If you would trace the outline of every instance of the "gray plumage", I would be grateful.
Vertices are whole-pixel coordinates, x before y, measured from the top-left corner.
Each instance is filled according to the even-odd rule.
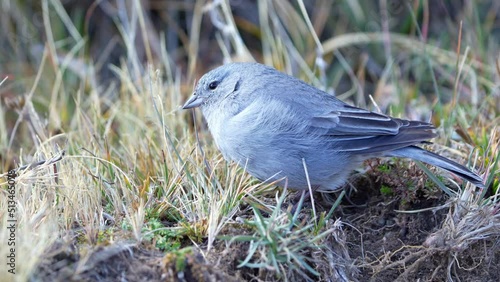
[[[443,157],[415,146],[435,136],[433,124],[424,122],[403,120],[351,106],[324,92],[300,80],[282,73],[270,67],[254,63],[232,63],[217,68],[204,75],[197,84],[194,94],[183,107],[184,109],[200,107],[216,144],[226,159],[236,161],[247,170],[250,174],[263,181],[276,180],[286,177],[289,188],[302,190],[308,188],[303,162],[304,159],[312,188],[321,191],[332,191],[341,188],[352,170],[359,166],[365,159],[380,156],[406,157],[424,162],[452,172],[480,187],[484,186],[480,177],[463,166]]]

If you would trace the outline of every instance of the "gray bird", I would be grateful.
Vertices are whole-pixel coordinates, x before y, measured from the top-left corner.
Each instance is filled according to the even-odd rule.
[[[458,163],[416,146],[436,136],[433,125],[426,122],[405,120],[391,117],[352,106],[298,79],[280,72],[273,68],[258,63],[230,63],[217,68],[207,73],[199,80],[194,93],[184,105],[182,109],[200,108],[216,144],[226,160],[231,160],[236,162],[252,175],[262,181],[278,181],[279,186],[287,184],[290,189],[304,190],[308,188],[304,165],[305,163],[312,188],[317,191],[337,191],[346,181],[351,171],[359,166],[364,160],[374,157],[403,157],[421,161],[447,170],[480,187],[484,187],[483,180],[477,175]]]

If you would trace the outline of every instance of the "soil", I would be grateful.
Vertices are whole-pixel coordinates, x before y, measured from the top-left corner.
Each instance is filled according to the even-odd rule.
[[[352,226],[351,230],[346,230],[349,246],[349,254],[359,262],[360,275],[355,278],[360,281],[446,281],[450,272],[454,281],[500,281],[500,257],[498,253],[499,245],[498,241],[494,240],[479,242],[462,251],[454,259],[452,250],[448,248],[425,247],[435,232],[442,229],[445,219],[449,212],[449,208],[435,209],[446,204],[448,198],[443,195],[436,199],[423,198],[416,202],[405,205],[404,210],[410,211],[431,208],[430,210],[413,213],[400,213],[395,210],[402,210],[401,201],[397,198],[391,198],[382,195],[377,191],[369,189],[365,195],[356,194],[352,200],[356,205],[343,208],[345,222]],[[456,260],[451,269],[447,267]]]
[[[302,274],[285,269],[286,277],[289,281],[467,281],[500,281],[500,256],[498,252],[500,245],[498,238],[492,238],[476,242],[462,248],[447,244],[438,231],[443,229],[443,224],[450,212],[449,198],[438,189],[429,189],[424,185],[410,193],[401,193],[403,187],[397,186],[397,177],[390,175],[392,195],[382,188],[386,181],[380,171],[373,170],[355,181],[356,191],[351,189],[333,215],[341,219],[343,231],[323,242],[330,245],[323,251],[312,250],[308,253],[312,258],[312,266],[320,273],[319,277],[306,272]],[[277,277],[273,271],[260,268],[238,268],[238,264],[247,256],[249,242],[234,242],[230,244],[223,240],[216,240],[212,250],[208,252],[203,244],[198,248],[190,248],[172,252],[161,252],[148,243],[136,244],[118,243],[108,246],[87,248],[85,260],[80,247],[57,244],[47,252],[43,262],[33,276],[33,281],[243,281],[283,281],[285,277]],[[241,224],[228,224],[220,235],[251,234],[252,230],[244,230]],[[300,218],[307,220],[310,215],[310,207],[304,207]],[[411,168],[405,176],[407,180],[418,174]],[[251,217],[251,210],[247,207],[246,214]],[[193,245],[185,241],[184,246]],[[275,201],[269,197],[268,202]]]

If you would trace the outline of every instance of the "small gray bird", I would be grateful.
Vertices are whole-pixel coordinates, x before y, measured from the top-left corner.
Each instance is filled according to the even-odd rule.
[[[315,191],[333,191],[341,188],[352,170],[359,166],[364,160],[374,157],[406,157],[424,162],[452,172],[480,187],[485,187],[480,177],[460,164],[414,145],[421,143],[436,136],[433,125],[427,122],[403,120],[351,106],[324,92],[298,79],[280,72],[273,68],[258,63],[231,63],[217,68],[207,73],[199,80],[194,93],[184,105],[183,109],[200,107],[216,144],[226,159],[234,161],[245,168],[250,174],[262,181],[271,181],[280,180],[279,185],[284,186],[286,176],[288,188],[300,190],[308,189],[304,163],[305,163],[311,186]]]

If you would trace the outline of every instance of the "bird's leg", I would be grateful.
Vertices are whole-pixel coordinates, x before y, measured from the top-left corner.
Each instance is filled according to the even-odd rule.
[[[294,197],[292,198],[290,203],[293,204],[291,209],[291,213],[294,214],[298,210],[299,212],[302,207],[303,203],[309,199],[310,194],[308,190],[303,190],[301,191],[296,193]]]
[[[316,191],[318,187],[314,186],[307,190],[302,190],[301,192],[297,192],[295,196],[291,199],[291,204],[293,204],[292,208],[291,210],[292,214],[301,209],[304,203],[309,203],[313,209],[315,215],[315,203],[313,195],[314,191]]]

